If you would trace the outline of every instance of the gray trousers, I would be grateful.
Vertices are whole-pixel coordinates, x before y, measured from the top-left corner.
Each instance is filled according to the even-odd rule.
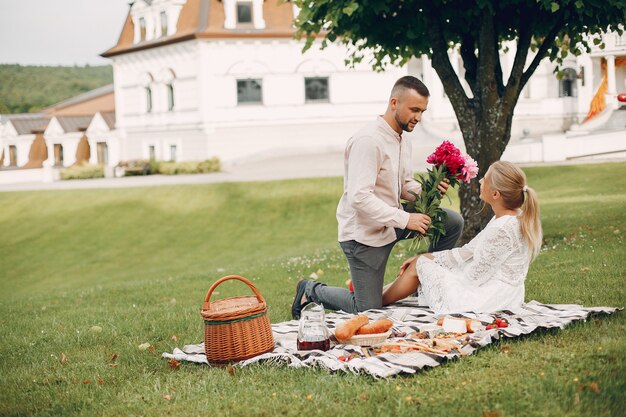
[[[307,298],[319,304],[323,304],[325,308],[333,310],[342,310],[349,313],[355,313],[382,307],[382,293],[385,271],[389,255],[394,246],[398,241],[414,237],[416,233],[406,229],[396,229],[397,240],[382,247],[371,247],[352,240],[339,243],[348,261],[353,285],[354,293],[345,288],[331,287],[315,281],[307,281],[305,291]],[[448,213],[444,223],[446,235],[441,238],[435,247],[429,247],[429,253],[454,248],[463,230],[463,219],[461,215],[448,209],[443,209]]]

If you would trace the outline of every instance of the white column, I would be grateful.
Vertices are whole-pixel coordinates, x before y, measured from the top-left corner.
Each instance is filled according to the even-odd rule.
[[[263,0],[253,0],[253,24],[255,29],[265,29],[266,25],[263,16]]]
[[[605,96],[607,106],[616,109],[618,105],[616,98],[617,95],[616,90],[615,64],[615,56],[606,56],[607,64],[607,83],[608,85],[607,92]]]
[[[224,13],[225,17],[224,28],[227,29],[236,29],[236,0],[223,0]]]
[[[607,71],[608,89],[607,94],[616,94],[616,89],[615,66],[615,56],[606,56],[607,64]]]

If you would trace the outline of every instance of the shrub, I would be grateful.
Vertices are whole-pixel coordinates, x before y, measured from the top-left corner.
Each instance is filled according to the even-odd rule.
[[[82,165],[77,165],[66,168],[60,171],[60,176],[61,180],[81,179],[104,178],[104,166],[101,164],[80,164]]]
[[[158,165],[158,173],[166,175],[189,174],[203,173],[218,172],[221,168],[221,164],[218,158],[216,157],[208,160],[202,161],[171,162],[160,162]]]

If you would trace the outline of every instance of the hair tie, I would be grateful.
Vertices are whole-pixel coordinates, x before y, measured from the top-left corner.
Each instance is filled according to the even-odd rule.
[[[523,192],[527,192],[528,190],[528,186],[526,185],[524,185],[522,190]]]

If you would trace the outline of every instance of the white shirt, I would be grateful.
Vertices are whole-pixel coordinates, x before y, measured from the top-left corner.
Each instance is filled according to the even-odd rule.
[[[402,210],[400,199],[414,200],[414,196],[409,191],[419,194],[421,190],[420,184],[414,180],[411,165],[411,143],[390,127],[380,115],[375,121],[365,126],[348,140],[344,156],[344,191],[337,208],[338,238],[340,242],[353,240],[369,246],[380,247],[397,240],[394,228],[406,228],[410,214]]]

